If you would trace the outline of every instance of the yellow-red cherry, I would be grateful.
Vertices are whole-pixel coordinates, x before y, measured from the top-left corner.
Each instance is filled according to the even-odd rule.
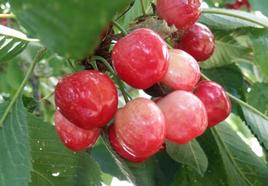
[[[117,154],[121,156],[122,158],[127,160],[131,162],[138,163],[145,161],[149,157],[138,157],[134,155],[129,153],[129,152],[124,149],[123,145],[121,145],[118,141],[117,137],[116,136],[114,124],[109,127],[109,140],[111,145]]]
[[[203,134],[207,127],[207,115],[205,107],[199,98],[193,94],[186,91],[178,90],[171,93],[158,101],[157,104],[160,108],[165,116],[166,122],[166,138],[171,141],[178,144],[185,144],[197,137]]]
[[[161,80],[166,72],[168,67],[169,57],[168,48],[165,42],[158,34],[153,31],[149,29],[142,28],[133,31],[126,36],[120,39],[115,45],[112,52],[112,56],[113,66],[120,78],[133,87],[140,89],[145,89],[150,87],[154,84]]]
[[[139,158],[148,157],[156,153],[161,147],[164,141],[165,137],[165,128],[166,128],[164,115],[156,104],[152,101],[148,99],[142,98],[136,98],[128,103],[116,113],[115,120],[115,131],[117,139],[121,146],[130,154],[134,156]]]
[[[170,62],[169,67],[167,72],[161,81],[162,83],[171,88],[174,90],[181,90],[192,91],[195,86],[199,80],[200,78],[200,70],[199,66],[197,62],[192,56],[185,52],[181,50],[177,49],[171,49],[170,51],[169,49],[170,57]]]
[[[78,127],[65,118],[59,111],[55,111],[54,119],[56,131],[62,142],[66,147],[73,151],[80,151],[91,147],[95,144],[97,139],[98,139],[100,133],[100,129],[97,128],[89,130],[86,130]]]
[[[202,0],[157,0],[156,8],[158,16],[163,19],[170,25],[174,25],[179,29],[185,29],[185,30],[192,26],[198,19],[200,17],[201,11],[201,6]]]

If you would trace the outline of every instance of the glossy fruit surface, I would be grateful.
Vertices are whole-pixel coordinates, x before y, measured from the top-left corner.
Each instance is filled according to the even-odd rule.
[[[198,19],[201,13],[201,6],[202,0],[157,0],[157,6],[156,4],[157,14],[158,14],[160,18],[165,19],[167,23],[171,25],[175,25],[178,29],[187,29],[195,23]]]
[[[106,75],[102,73],[95,71],[88,71],[84,70],[70,75],[65,76],[57,85],[55,91],[55,99],[56,105],[59,111],[70,121],[79,127],[86,129],[99,128],[103,126],[112,119],[117,109],[118,101],[117,91],[115,86],[112,80]]]
[[[165,116],[166,122],[166,138],[174,143],[183,144],[187,143],[193,139],[203,134],[207,127],[207,114],[204,106],[202,102],[193,94],[189,92],[185,91],[175,91],[158,101],[157,104],[160,108]]]
[[[85,130],[78,127],[69,121],[58,111],[56,111],[54,117],[55,127],[58,134],[61,140],[66,147],[73,151],[78,151],[86,149],[92,147],[95,143],[100,133],[100,129],[96,128],[91,130]]]
[[[198,23],[196,23],[185,33],[178,44],[178,45],[174,47],[177,48],[181,49],[185,51],[191,55],[198,61],[202,61],[206,60],[213,54],[215,46],[215,42],[213,33],[212,33],[208,27],[202,24]]]
[[[157,152],[160,148],[164,141],[165,135],[165,119],[163,114],[156,104],[152,101],[144,98],[138,98],[129,102],[121,109],[116,113],[115,120],[115,131],[118,141],[126,151],[136,157],[148,157],[152,155]]]
[[[147,29],[137,29],[118,41],[113,49],[112,54],[113,65],[116,71],[120,78],[130,85],[136,88],[143,89],[148,88],[157,82],[163,77],[166,72],[168,67],[169,57],[168,49],[166,44],[161,37],[151,30]]]
[[[223,88],[218,84],[214,82],[210,81],[201,81],[197,86],[194,92],[204,104],[207,111],[208,117],[208,127],[212,127],[224,120],[228,117],[231,111],[231,105],[230,101]]]
[[[173,50],[169,50],[170,56],[170,62],[168,70],[164,77],[161,81],[162,83],[175,90],[181,90],[192,91],[195,85],[196,85],[200,78],[200,70],[199,66],[197,62],[192,56],[185,52],[181,50],[176,49],[178,50],[171,49]]]
[[[113,148],[117,153],[118,154],[123,158],[131,162],[133,162],[137,163],[145,161],[148,158],[146,157],[137,157],[133,155],[126,151],[123,147],[118,141],[115,133],[115,129],[114,125],[111,125],[109,128],[109,140],[111,144],[111,145]]]

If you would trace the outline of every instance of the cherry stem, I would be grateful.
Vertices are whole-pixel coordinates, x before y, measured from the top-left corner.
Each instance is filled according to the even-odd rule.
[[[45,96],[40,99],[39,102],[45,101],[46,100],[52,96],[54,95],[54,91]]]
[[[13,97],[7,107],[5,111],[0,120],[0,127],[3,127],[5,121],[13,106],[23,90],[31,75],[36,65],[43,57],[46,51],[46,49],[41,49],[36,55],[33,62],[29,68],[29,69],[26,74],[23,80]]]
[[[250,110],[264,118],[266,120],[268,120],[268,117],[264,114],[252,106],[248,104],[240,99],[234,96],[230,93],[226,91],[226,93],[230,98],[232,100],[242,106]],[[202,73],[201,72],[202,77],[207,80],[211,81],[211,79],[210,79],[205,75]]]
[[[264,21],[260,20],[262,19],[257,19],[253,17],[251,18],[250,16],[246,16],[238,13],[238,10],[237,12],[233,10],[229,10],[213,8],[203,8],[202,11],[203,14],[215,14],[228,16],[233,17],[246,21],[257,24],[263,27],[268,27],[268,22]]]
[[[14,14],[0,14],[0,18],[2,19],[7,18],[12,18],[12,19],[16,18]]]
[[[123,96],[126,103],[128,102],[130,97],[125,89],[125,86],[122,80],[118,77],[114,71],[114,70],[107,60],[104,58],[100,56],[94,56],[93,55],[92,60],[96,61],[97,60],[101,61],[106,67],[110,73],[114,76],[117,86],[118,85],[121,92]]]
[[[93,60],[91,63],[94,69],[98,71],[99,70],[97,65],[96,60]]]
[[[146,11],[145,7],[144,0],[140,0],[142,10],[143,16],[146,16]]]
[[[119,30],[120,30],[123,35],[126,36],[128,33],[117,21],[113,20],[112,22],[115,27]]]

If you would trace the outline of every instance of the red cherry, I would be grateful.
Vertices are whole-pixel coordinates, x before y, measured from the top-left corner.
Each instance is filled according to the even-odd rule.
[[[215,46],[215,42],[213,33],[212,33],[208,27],[202,24],[198,23],[196,23],[184,34],[180,41],[180,43],[174,48],[179,48],[185,51],[191,55],[198,61],[202,61],[206,60],[213,54]]]
[[[129,102],[121,109],[116,113],[115,120],[115,131],[118,141],[125,150],[130,154],[134,156],[139,158],[148,157],[156,153],[161,147],[164,141],[165,135],[165,122],[164,115],[158,107],[153,101],[143,98],[138,98]]]
[[[226,3],[225,6],[227,9],[232,9],[239,10],[241,8],[242,4],[238,2],[239,3],[236,2],[234,3]]]
[[[96,128],[91,130],[85,130],[78,127],[69,121],[58,111],[56,111],[54,116],[55,126],[57,132],[63,144],[71,150],[74,151],[78,151],[86,149],[92,147],[95,143],[98,137],[99,137],[100,129]]]
[[[160,108],[164,114],[166,121],[166,138],[174,143],[183,144],[187,143],[193,139],[203,134],[207,127],[207,114],[204,106],[202,102],[193,94],[189,92],[185,91],[175,91],[163,98],[157,103]]]
[[[59,82],[55,90],[55,101],[58,108],[61,113],[70,121],[79,127],[85,129],[99,128],[103,126],[112,119],[117,109],[118,100],[117,91],[115,86],[112,80],[106,75],[100,72],[91,70],[90,72],[85,70],[68,75],[61,80]]]
[[[171,25],[175,25],[178,29],[187,29],[195,23],[198,19],[201,13],[201,6],[202,0],[157,0],[157,6],[156,4],[157,14],[158,14],[160,18],[165,19],[167,23]]]
[[[168,70],[161,82],[171,88],[177,90],[181,90],[192,91],[195,85],[196,85],[200,78],[200,70],[199,66],[197,62],[192,56],[185,52],[181,50],[169,50],[170,56],[170,62]]]
[[[223,88],[218,84],[214,82],[210,81],[201,81],[197,86],[194,92],[204,104],[207,111],[208,117],[208,127],[212,127],[224,120],[228,117],[231,111],[231,105],[230,101]]]
[[[113,65],[116,71],[120,78],[130,85],[136,88],[143,89],[148,88],[157,82],[163,77],[167,70],[169,57],[167,45],[166,44],[161,37],[151,30],[142,28],[143,29],[138,29],[132,32],[117,42],[113,49],[112,55]]]
[[[133,155],[126,151],[123,147],[118,141],[115,133],[115,129],[114,125],[111,125],[109,128],[109,140],[111,144],[111,145],[116,152],[117,153],[123,158],[131,162],[137,163],[145,161],[148,158],[146,157],[137,157]]]

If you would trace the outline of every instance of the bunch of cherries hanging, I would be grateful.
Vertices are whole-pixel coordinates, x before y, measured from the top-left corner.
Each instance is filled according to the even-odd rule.
[[[188,1],[182,0],[157,0],[156,9],[159,18],[163,19],[170,25],[175,25],[177,29],[185,31],[179,42],[174,44],[174,49],[169,49],[165,41],[155,32],[146,28],[138,28],[117,41],[112,51],[112,61],[113,67],[118,76],[130,86],[147,91],[153,86],[168,87],[169,91],[166,95],[152,99],[136,98],[126,103],[124,107],[118,109],[118,95],[116,86],[106,74],[95,70],[85,70],[65,76],[57,85],[55,91],[55,100],[57,108],[55,115],[55,126],[61,140],[70,150],[77,151],[93,147],[104,125],[108,128],[109,138],[112,148],[123,158],[132,162],[142,162],[159,151],[163,146],[166,139],[177,144],[185,144],[204,133],[207,128],[214,126],[227,118],[231,111],[231,104],[223,88],[215,82],[200,79],[201,74],[198,62],[208,59],[214,51],[214,36],[206,26],[196,22],[201,14],[201,0]]]

